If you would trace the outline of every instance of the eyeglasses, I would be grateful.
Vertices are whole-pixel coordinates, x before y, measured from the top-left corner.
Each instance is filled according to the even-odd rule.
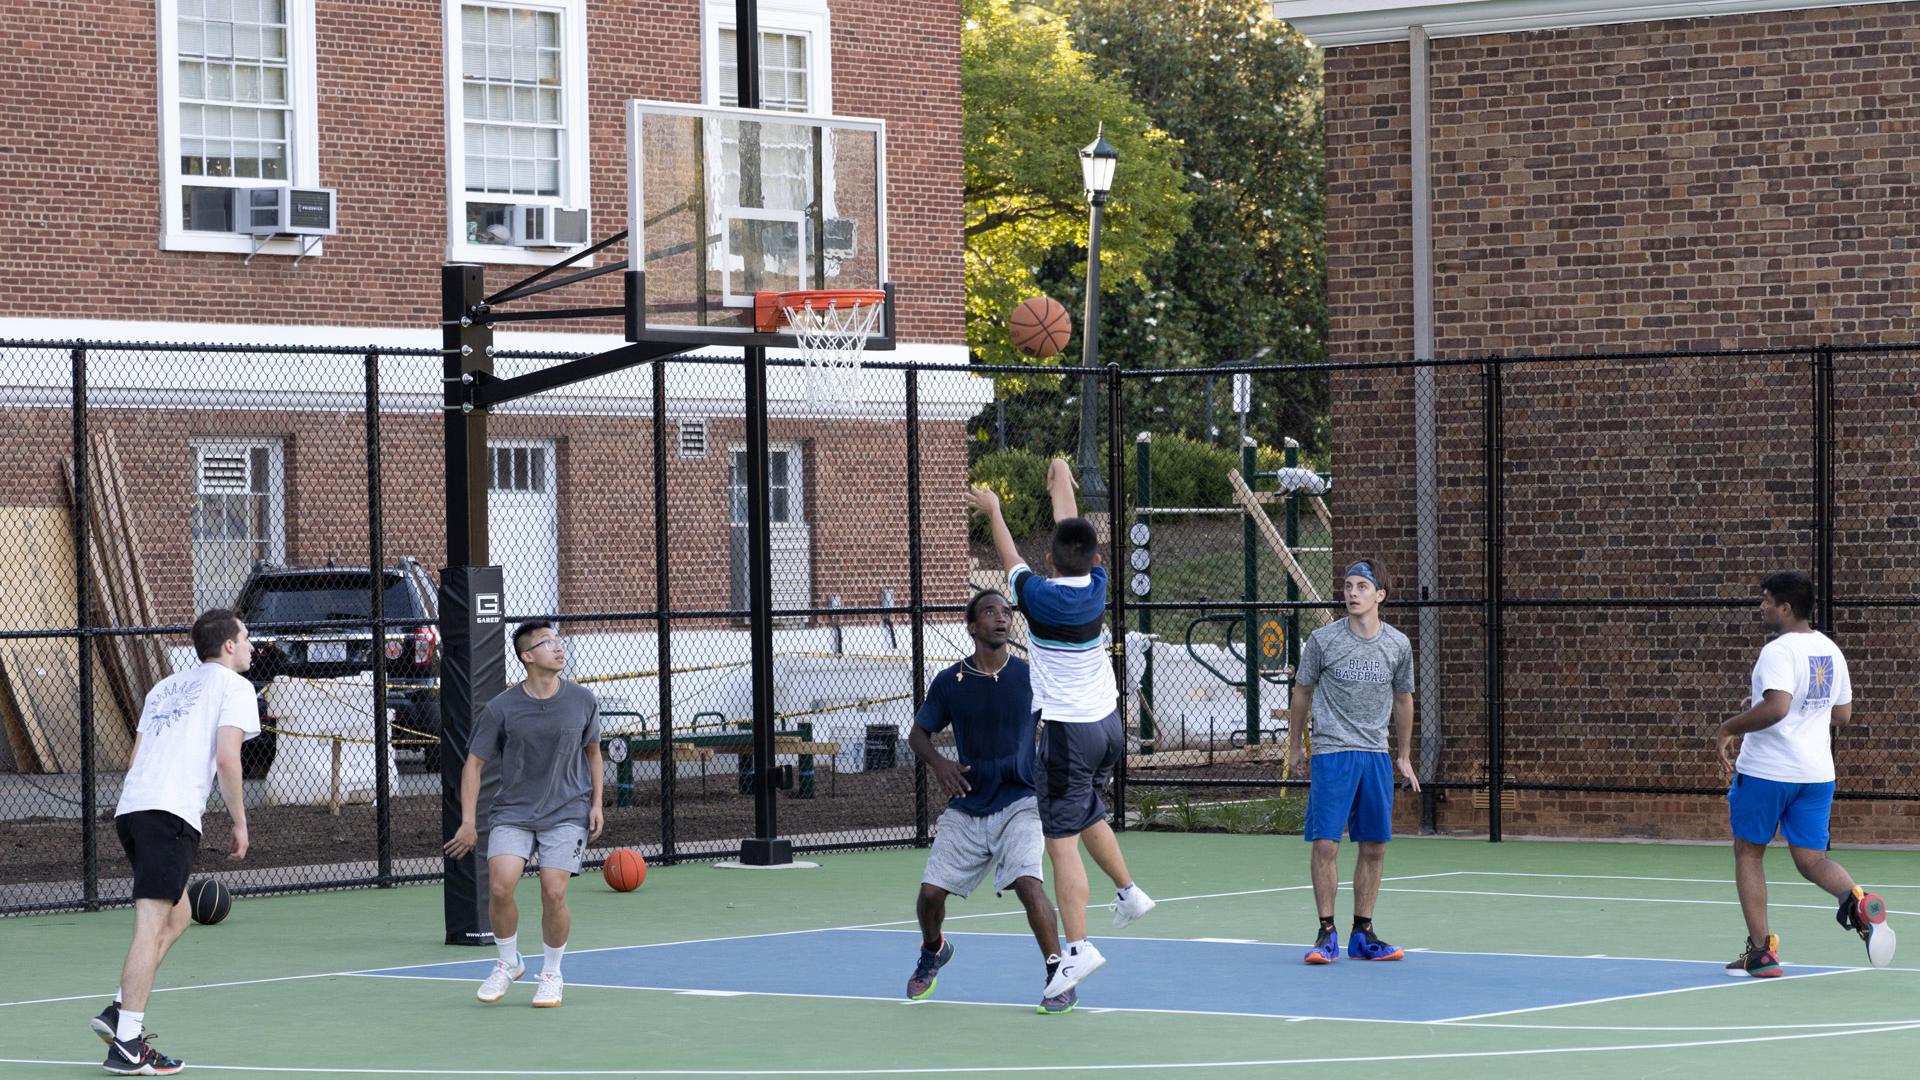
[[[530,652],[543,647],[551,645],[560,648],[564,648],[564,639],[556,635],[528,647],[525,651]]]

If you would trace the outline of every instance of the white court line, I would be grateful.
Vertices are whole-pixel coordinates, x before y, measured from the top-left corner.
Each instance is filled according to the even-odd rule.
[[[1672,1050],[1848,1037],[1920,1030],[1920,1024],[1908,1023],[1846,1030],[1678,1042],[1332,1057],[1188,1062],[1088,1064],[1053,1063],[1042,1065],[804,1069],[607,1069],[591,1070],[445,1069],[254,1066],[193,1064],[195,1070],[300,1074],[412,1076],[647,1077],[763,1077],[932,1076],[1084,1072],[1137,1072],[1162,1070],[1261,1069],[1301,1065],[1366,1064]],[[93,1061],[0,1059],[0,1064],[99,1066]]]
[[[1760,986],[1761,981],[1750,978],[1736,981],[1730,979],[1720,983],[1658,991],[1627,994],[1575,1002],[1560,1003],[1481,1013],[1449,1018],[1438,1022],[1441,1027],[1461,1021],[1479,1020],[1549,1011],[1573,1007],[1586,1006],[1704,991]],[[1847,969],[1807,973],[1794,978],[1808,978],[1855,973],[1861,969]]]
[[[343,977],[355,972],[339,971],[234,981],[174,987],[155,987],[150,992],[155,994],[180,991],[257,985],[270,983]],[[90,994],[17,1001],[0,1001],[0,1008],[14,1006],[60,1003],[76,1001],[96,1001],[112,998],[109,991]]]
[[[1583,880],[1603,880],[1730,885],[1737,884],[1731,879],[1713,879],[1674,877],[1590,874],[1559,874],[1532,872],[1466,870],[1453,872],[1458,875]],[[1920,885],[1865,883],[1860,883],[1863,889],[1920,889]],[[1819,887],[1813,883],[1803,880],[1767,881],[1769,887],[1799,886]]]
[[[1739,906],[1739,900],[1713,899],[1679,899],[1624,895],[1604,895],[1544,894],[1485,890],[1388,888],[1383,885],[1380,891],[1387,892],[1432,895],[1449,895],[1589,901],[1601,901],[1720,906]],[[1772,903],[1769,908],[1833,911],[1834,904],[1819,905]],[[1916,917],[1920,912],[1902,911],[1889,908],[1887,914]]]

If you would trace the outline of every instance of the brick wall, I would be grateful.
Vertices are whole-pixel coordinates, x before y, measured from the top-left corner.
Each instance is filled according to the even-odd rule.
[[[437,318],[439,269],[447,249],[443,30],[440,0],[317,0],[320,182],[339,189],[341,234],[325,240],[325,255],[294,266],[291,258],[263,256],[244,266],[240,255],[160,251],[161,204],[154,3],[77,0],[37,7],[32,20],[12,20],[0,32],[0,102],[11,119],[10,153],[0,159],[0,194],[13,210],[0,225],[0,315],[375,326],[432,326]],[[889,121],[889,244],[903,341],[963,342],[958,0],[836,0],[833,6],[834,109],[840,113]],[[625,100],[637,97],[698,102],[701,76],[699,0],[589,1],[588,8],[592,211],[598,235],[619,229],[626,217]],[[563,306],[618,304],[619,280],[610,277],[561,293]],[[619,330],[616,323],[569,322],[568,330]],[[519,267],[490,267],[489,279],[505,284]]]
[[[1912,165],[1920,155],[1920,85],[1912,74],[1920,14],[1904,4],[1439,40],[1430,49],[1436,345],[1439,355],[1751,348],[1920,340],[1910,245],[1920,214]],[[1519,365],[1505,372],[1507,596],[1583,600],[1746,596],[1766,571],[1813,568],[1812,359],[1803,356]],[[1509,610],[1505,675],[1509,777],[1534,783],[1642,783],[1710,788],[1724,781],[1705,741],[1712,724],[1737,708],[1761,636],[1751,610],[1651,611],[1603,606],[1578,610]],[[1920,690],[1913,663],[1920,625],[1908,609],[1843,606],[1848,598],[1913,597],[1920,574],[1910,488],[1920,397],[1909,354],[1841,356],[1836,364],[1835,627],[1857,675],[1856,723],[1835,741],[1843,788],[1912,792],[1920,751],[1900,705]],[[1405,356],[1413,346],[1406,43],[1336,49],[1326,56],[1330,353],[1339,360]],[[1335,465],[1344,491],[1367,491],[1365,511],[1344,500],[1339,555],[1379,553],[1408,577],[1416,556],[1411,375],[1343,372],[1332,380]],[[1478,372],[1456,369],[1439,374],[1441,595],[1484,596],[1484,466]],[[1715,838],[1725,834],[1717,798],[1521,794],[1505,825],[1511,832]],[[1448,613],[1443,685],[1448,779],[1476,780],[1485,754],[1483,632],[1477,613]],[[1905,804],[1841,804],[1835,838],[1849,842],[1914,841],[1920,829]],[[1460,794],[1441,806],[1442,828],[1479,829],[1485,817]]]

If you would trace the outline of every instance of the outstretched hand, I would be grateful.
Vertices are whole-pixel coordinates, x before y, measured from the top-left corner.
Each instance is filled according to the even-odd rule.
[[[985,485],[974,485],[969,488],[968,497],[968,508],[989,517],[1000,511],[1000,502],[997,493]]]
[[[1079,486],[1071,465],[1065,458],[1057,456],[1050,460],[1047,479],[1047,488],[1049,492],[1060,490],[1076,490]]]

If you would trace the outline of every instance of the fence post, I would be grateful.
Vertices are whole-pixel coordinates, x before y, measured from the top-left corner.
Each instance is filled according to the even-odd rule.
[[[393,886],[391,797],[388,771],[392,750],[388,717],[388,674],[386,666],[387,621],[384,606],[384,567],[381,433],[380,428],[380,360],[378,351],[369,350],[364,357],[365,369],[368,525],[372,645],[371,650],[374,704],[376,846],[377,886],[385,889]]]
[[[672,698],[671,597],[669,576],[668,489],[665,428],[667,420],[667,359],[655,360],[652,366],[652,433],[655,541],[654,546],[656,589],[656,669],[658,673],[657,723],[660,746],[660,822],[662,863],[671,865],[676,859],[676,837],[675,806],[677,767],[673,752],[673,702]]]
[[[917,369],[910,367],[905,370],[905,435],[907,516],[912,698],[915,716],[924,702],[926,681],[926,664],[924,640],[925,599],[923,584],[923,560],[919,424],[919,390]],[[930,821],[929,778],[926,763],[915,754],[915,845],[929,845]]]
[[[1486,607],[1485,624],[1486,644],[1485,673],[1487,748],[1488,831],[1490,843],[1502,841],[1502,798],[1504,786],[1504,714],[1502,573],[1504,538],[1503,471],[1504,445],[1502,366],[1499,357],[1490,357],[1484,367],[1485,384],[1484,417],[1486,505]]]
[[[1830,635],[1834,632],[1833,536],[1835,528],[1834,481],[1834,414],[1833,383],[1835,371],[1835,351],[1831,345],[1816,346],[1812,356],[1813,368],[1814,448],[1814,575],[1817,585],[1818,606],[1815,621],[1816,628]]]
[[[1257,535],[1253,514],[1262,512],[1256,503],[1242,509],[1243,598],[1247,605],[1242,610],[1243,672],[1245,691],[1245,737],[1248,747],[1261,743],[1261,737],[1258,608],[1254,605],[1260,589],[1258,557],[1260,541]],[[1257,491],[1257,455],[1253,438],[1242,436],[1240,468],[1249,491]]]
[[[1122,754],[1114,772],[1113,828],[1124,832],[1126,823],[1126,783],[1127,759],[1124,735],[1129,680],[1126,650],[1127,626],[1126,593],[1129,564],[1126,549],[1126,503],[1124,443],[1122,436],[1122,381],[1120,364],[1110,361],[1106,366],[1105,377],[1108,401],[1108,499],[1109,547],[1113,560],[1109,573],[1109,586],[1112,605],[1112,661],[1116,676],[1116,711],[1123,728]]]
[[[81,813],[84,909],[92,912],[100,909],[97,828],[97,768],[93,716],[94,710],[92,597],[88,551],[88,531],[91,496],[88,479],[87,442],[87,347],[78,344],[71,351],[73,508],[72,533],[76,579],[76,646],[81,766]]]

